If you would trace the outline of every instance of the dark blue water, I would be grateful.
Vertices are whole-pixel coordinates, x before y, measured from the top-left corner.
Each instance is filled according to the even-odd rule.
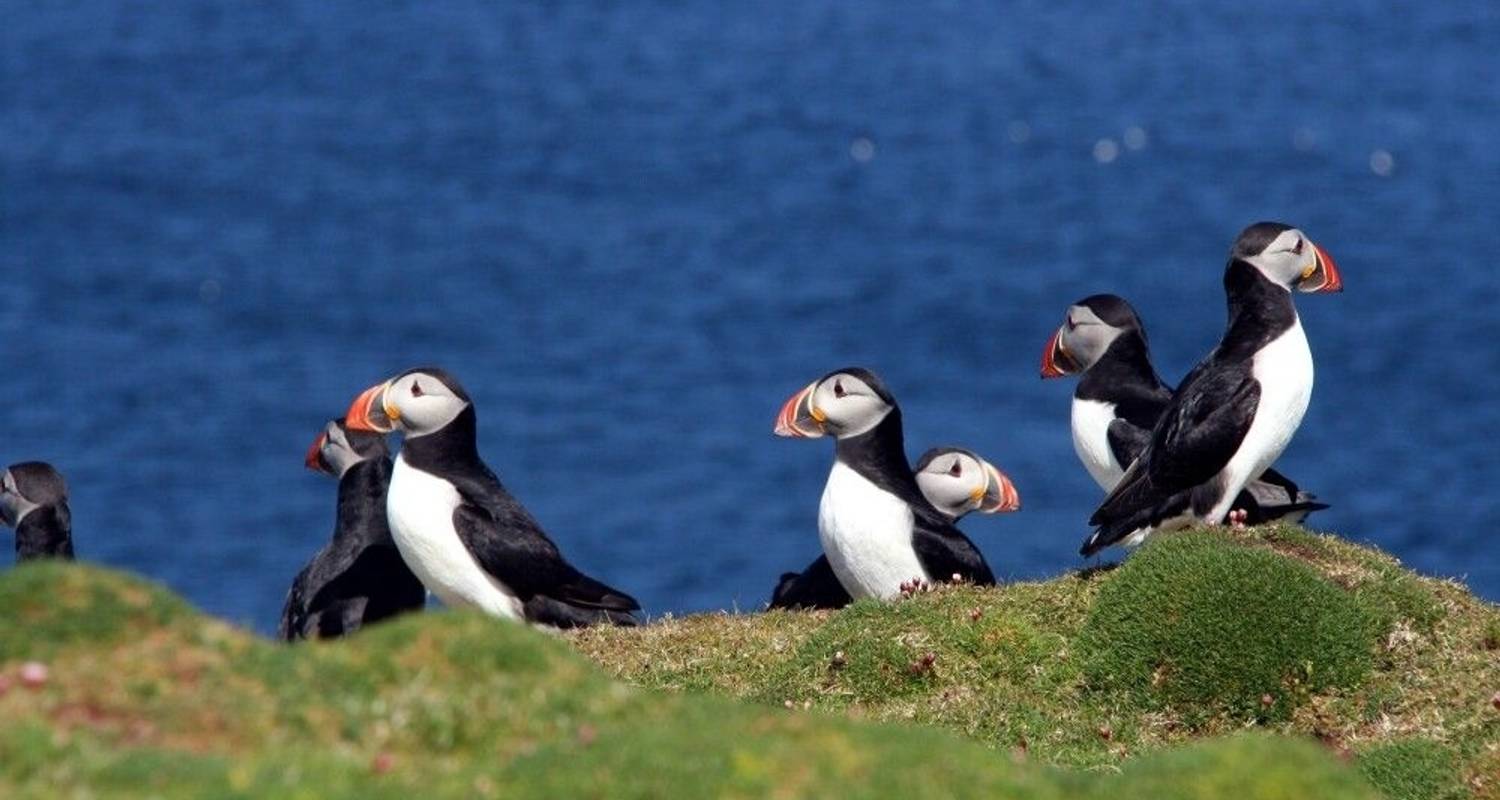
[[[880,371],[905,406],[911,455],[937,442],[971,445],[1013,475],[1026,510],[963,525],[1004,577],[1033,579],[1080,565],[1074,553],[1099,494],[1074,457],[1067,431],[1069,384],[1037,380],[1039,350],[1069,302],[1098,290],[1126,294],[1145,316],[1161,371],[1174,381],[1218,338],[1224,316],[1220,274],[1229,243],[1243,225],[1265,217],[1297,223],[1339,260],[1347,293],[1298,299],[1319,371],[1311,410],[1281,466],[1336,506],[1313,521],[1388,549],[1425,573],[1465,577],[1485,597],[1500,598],[1497,366],[1500,155],[1499,18],[1491,4],[1164,3],[1115,9],[1092,4],[714,3],[414,4],[223,2],[188,6],[84,0],[11,7],[0,30],[0,426],[0,461],[50,459],[69,477],[80,554],[160,578],[209,610],[264,629],[272,626],[290,576],[331,531],[334,483],[300,468],[304,447],[357,391],[407,366],[436,361],[459,374],[479,405],[483,454],[579,565],[636,594],[653,613],[760,606],[775,576],[816,553],[815,513],[831,447],[772,437],[771,420],[785,396],[831,368],[857,362]]]

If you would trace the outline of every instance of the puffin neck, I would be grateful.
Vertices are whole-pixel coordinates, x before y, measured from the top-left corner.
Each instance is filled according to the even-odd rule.
[[[339,480],[336,539],[353,538],[362,541],[369,539],[388,538],[388,526],[386,522],[385,500],[387,489],[393,469],[393,463],[389,457],[383,456],[362,461],[351,466]]]
[[[445,426],[430,433],[414,437],[408,436],[402,444],[401,457],[408,465],[430,473],[436,474],[481,464],[477,449],[477,421],[473,405],[468,405]]]
[[[904,448],[904,436],[900,409],[893,406],[888,414],[875,427],[859,435],[837,439],[835,447],[835,458],[877,485],[905,499],[923,497],[907,460]]]
[[[1290,290],[1273,283],[1251,264],[1239,259],[1232,259],[1226,269],[1224,280],[1228,310],[1228,325],[1220,346],[1222,350],[1237,347],[1249,347],[1248,351],[1239,355],[1249,355],[1297,323],[1297,315]]]
[[[1078,398],[1108,400],[1112,390],[1126,385],[1153,390],[1166,387],[1151,364],[1147,343],[1137,330],[1127,330],[1116,337],[1096,363],[1084,372],[1075,391]]]
[[[70,515],[64,506],[43,506],[35,509],[24,517],[16,527],[16,551],[18,560],[48,557],[60,557],[71,558],[73,554],[71,535]]]

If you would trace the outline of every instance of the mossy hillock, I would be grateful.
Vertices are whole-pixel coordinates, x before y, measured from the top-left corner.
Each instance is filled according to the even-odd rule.
[[[829,796],[1224,797],[1495,797],[1500,718],[1489,699],[1500,686],[1500,667],[1486,641],[1498,612],[1454,584],[1415,577],[1379,553],[1289,528],[1186,534],[1221,539],[1225,558],[1249,551],[1303,563],[1374,622],[1363,680],[1337,687],[1312,688],[1287,717],[1251,722],[1224,712],[1191,722],[1176,706],[1092,679],[1083,632],[1113,583],[1130,581],[1130,566],[990,589],[952,586],[891,604],[863,603],[840,612],[707,615],[660,621],[639,629],[595,629],[557,637],[468,613],[440,612],[399,619],[339,641],[285,647],[201,614],[168,591],[121,573],[80,565],[30,564],[0,574],[0,789],[1,797],[116,796],[206,797]],[[1205,708],[1230,708],[1212,697]]]
[[[1355,594],[1341,590],[1308,565],[1269,550],[1210,536],[1167,536],[1145,548],[1122,565],[1103,586],[1078,636],[1084,675],[1090,688],[1124,691],[1149,710],[1168,711],[1193,726],[1218,716],[1241,722],[1284,720],[1312,694],[1356,688],[1371,672],[1378,641],[1377,614]]]

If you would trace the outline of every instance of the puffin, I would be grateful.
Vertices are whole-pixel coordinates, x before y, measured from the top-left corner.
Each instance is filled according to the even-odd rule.
[[[349,430],[340,419],[330,420],[306,453],[305,465],[313,471],[328,474],[338,480],[336,520],[332,540],[316,553],[296,576],[287,595],[278,628],[278,637],[286,641],[344,636],[373,623],[425,607],[427,590],[405,563],[392,538],[386,518],[386,492],[393,466],[383,436],[374,433]]]
[[[1095,529],[1083,542],[1079,552],[1086,556],[1117,542],[1138,540],[1154,530],[1179,528],[1196,523],[1221,524],[1246,484],[1263,473],[1281,455],[1299,427],[1310,400],[1315,375],[1311,353],[1291,292],[1326,293],[1342,291],[1342,279],[1334,260],[1299,229],[1279,222],[1258,222],[1243,230],[1232,245],[1224,275],[1229,321],[1220,343],[1188,374],[1158,418],[1144,447],[1088,521]]]
[[[892,394],[874,373],[858,366],[833,371],[791,396],[780,409],[773,431],[783,437],[815,438],[827,435],[835,437],[835,458],[820,502],[818,518],[819,538],[831,572],[852,600],[870,597],[887,600],[900,596],[903,585],[961,580],[981,585],[994,585],[994,575],[977,547],[923,495],[904,452],[901,412]]]
[[[39,460],[11,464],[0,477],[0,523],[15,529],[16,562],[48,558],[72,560],[74,555],[67,487],[62,475],[51,465]]]
[[[1071,408],[1071,431],[1075,451],[1088,472],[1106,493],[1112,489],[1149,441],[1152,429],[1174,394],[1171,388],[1161,380],[1151,362],[1144,325],[1133,307],[1120,296],[1098,293],[1069,306],[1063,323],[1053,334],[1042,351],[1041,378],[1047,379],[1080,374]],[[1272,467],[1246,485],[1232,505],[1231,519],[1249,525],[1280,521],[1301,523],[1310,512],[1329,507]]]
[[[586,575],[568,563],[535,519],[507,490],[480,458],[477,446],[477,418],[472,399],[452,374],[434,366],[408,370],[361,393],[352,403],[345,419],[348,429],[383,434],[399,430],[405,437],[394,465],[387,494],[386,513],[392,536],[406,563],[431,593],[450,607],[475,608],[493,616],[549,627],[570,628],[598,624],[637,625],[640,607],[635,598]]]
[[[920,455],[914,470],[919,489],[932,506],[955,522],[973,510],[982,513],[1004,513],[1020,510],[1020,498],[1011,480],[1001,471],[972,451],[956,447],[936,447]],[[784,573],[773,591],[769,609],[838,609],[850,604],[851,599],[832,571],[826,556],[820,556],[802,572]]]

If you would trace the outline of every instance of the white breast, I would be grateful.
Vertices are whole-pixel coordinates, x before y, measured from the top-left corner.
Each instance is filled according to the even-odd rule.
[[[450,482],[408,465],[404,458],[397,457],[387,495],[387,515],[393,538],[405,562],[429,591],[450,607],[474,607],[496,616],[518,619],[522,617],[522,603],[507,587],[485,571],[459,538],[453,523],[453,512],[462,500]]]
[[[1219,476],[1225,491],[1224,496],[1208,515],[1211,520],[1221,519],[1228,511],[1234,499],[1248,481],[1260,475],[1279,458],[1300,425],[1309,403],[1314,380],[1314,371],[1311,354],[1303,329],[1298,318],[1291,328],[1263,348],[1254,357],[1252,373],[1260,385],[1261,395],[1254,419],[1239,449]]]
[[[1125,465],[1120,465],[1114,457],[1108,441],[1108,428],[1115,418],[1115,404],[1096,400],[1086,400],[1075,398],[1072,403],[1071,428],[1075,451],[1093,479],[1107,492],[1113,489],[1123,475]]]
[[[930,581],[917,558],[912,545],[913,513],[904,501],[880,488],[843,463],[836,460],[826,485],[819,508],[819,530],[822,547],[836,576],[854,599],[869,597],[888,599],[898,595],[900,584],[915,579]]]

